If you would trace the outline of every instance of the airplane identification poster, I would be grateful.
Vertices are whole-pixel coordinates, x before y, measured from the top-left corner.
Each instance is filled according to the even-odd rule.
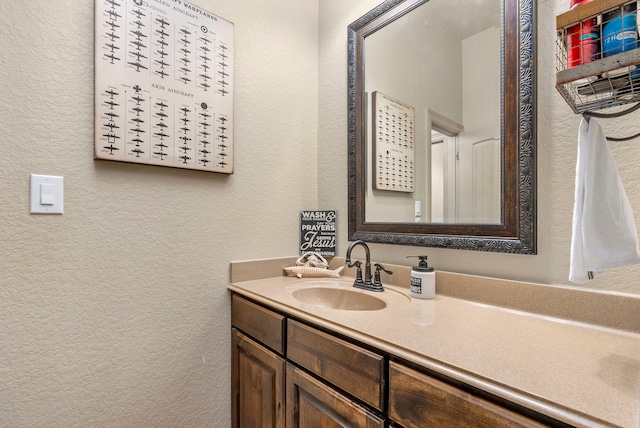
[[[95,0],[95,158],[199,170],[231,174],[233,170],[233,24],[186,1],[180,0]]]

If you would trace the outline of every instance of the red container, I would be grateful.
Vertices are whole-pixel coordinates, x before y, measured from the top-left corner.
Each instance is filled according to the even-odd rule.
[[[569,68],[584,64],[597,59],[599,44],[599,28],[597,18],[592,18],[570,27],[567,29],[567,65]],[[571,9],[587,3],[593,0],[571,0]]]

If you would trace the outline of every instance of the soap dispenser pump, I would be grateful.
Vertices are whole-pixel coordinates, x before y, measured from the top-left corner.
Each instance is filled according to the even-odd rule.
[[[435,271],[433,267],[429,267],[427,263],[427,255],[423,256],[407,256],[407,258],[412,257],[416,257],[420,260],[418,266],[413,266],[411,272],[411,293],[412,297],[423,299],[431,299],[435,298]]]

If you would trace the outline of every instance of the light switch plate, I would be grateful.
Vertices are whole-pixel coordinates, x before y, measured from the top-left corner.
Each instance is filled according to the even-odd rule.
[[[50,176],[44,175],[30,174],[30,213],[51,214],[63,214],[63,200],[64,192],[62,176]]]

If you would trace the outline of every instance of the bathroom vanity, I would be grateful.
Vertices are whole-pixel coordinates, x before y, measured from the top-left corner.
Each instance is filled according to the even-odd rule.
[[[232,384],[233,426],[302,426],[407,427],[440,426],[622,426],[637,427],[640,422],[640,337],[637,333],[549,317],[442,295],[433,300],[410,299],[408,288],[387,285],[383,293],[374,293],[354,289],[349,285],[353,278],[307,279],[279,276],[250,280],[234,275],[232,266]]]

